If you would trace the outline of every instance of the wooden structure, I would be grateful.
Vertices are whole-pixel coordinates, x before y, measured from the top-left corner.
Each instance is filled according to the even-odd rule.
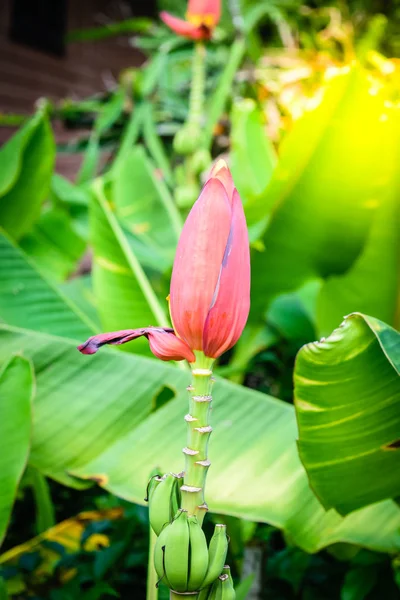
[[[63,53],[63,27],[66,32],[102,25],[135,16],[134,6],[126,0],[0,0],[0,114],[32,114],[37,98],[46,97],[56,102],[63,98],[81,99],[114,87],[119,73],[123,69],[140,64],[142,60],[140,53],[131,47],[129,36],[116,37],[101,41],[68,43]],[[72,179],[75,175],[81,158],[77,155],[64,155],[60,157],[57,170]],[[65,130],[55,123],[57,141],[66,142],[77,137],[80,132]],[[0,127],[0,146],[13,132],[13,127]],[[41,45],[41,27],[45,27],[54,36]],[[58,2],[63,14],[49,12]],[[31,27],[38,27],[37,35],[32,35]],[[146,10],[153,8],[150,2]],[[48,49],[36,47],[47,45]],[[44,16],[47,22],[43,23]],[[55,31],[58,36],[55,40]]]

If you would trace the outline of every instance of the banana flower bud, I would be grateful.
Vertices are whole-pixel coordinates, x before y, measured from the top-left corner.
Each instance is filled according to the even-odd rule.
[[[215,166],[197,201],[188,216],[179,240],[172,273],[170,296],[170,310],[175,332],[193,350],[202,350],[207,357],[216,358],[235,344],[240,336],[246,323],[250,305],[250,263],[248,233],[242,204],[227,165],[221,160]]]
[[[166,25],[176,33],[181,36],[195,40],[210,39],[213,30],[219,21],[221,14],[221,0],[189,0],[186,15],[186,20],[178,18],[164,11],[160,13],[160,17]]]
[[[148,339],[151,351],[161,360],[182,360],[195,361],[194,351],[202,351],[207,357],[216,358],[235,344],[240,336],[246,323],[250,305],[250,263],[248,233],[242,204],[227,165],[221,160],[214,167],[207,182],[189,214],[182,231],[178,245],[173,268],[170,290],[170,311],[174,329],[157,327],[120,331],[93,336],[78,348],[83,354],[92,354],[105,344],[121,345],[143,335]]]

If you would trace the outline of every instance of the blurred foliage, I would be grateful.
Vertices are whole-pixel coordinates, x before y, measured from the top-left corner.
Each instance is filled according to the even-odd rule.
[[[71,33],[70,40],[83,43],[126,34],[145,57],[143,66],[122,72],[115,89],[84,100],[40,101],[32,118],[0,114],[0,124],[22,126],[0,151],[0,373],[2,457],[0,461],[0,536],[8,529],[0,562],[0,598],[51,600],[146,597],[148,522],[142,498],[152,468],[179,469],[187,371],[154,361],[145,343],[138,341],[87,360],[76,352],[76,344],[97,331],[168,323],[166,299],[176,243],[184,220],[215,158],[227,158],[246,210],[252,251],[252,313],[240,342],[218,362],[217,373],[230,380],[217,382],[208,497],[212,511],[205,526],[209,538],[214,520],[227,522],[231,538],[229,558],[239,598],[326,600],[389,600],[400,597],[400,519],[398,477],[398,362],[400,221],[399,212],[400,66],[399,3],[352,0],[332,6],[324,2],[233,0],[224,3],[222,20],[205,51],[174,35],[158,22],[140,18]],[[79,153],[83,158],[75,183],[54,172],[55,153]],[[74,142],[57,145],[51,128],[55,119],[77,134]],[[200,129],[190,130],[194,80],[200,86]],[[183,16],[186,2],[171,0],[159,6]],[[346,314],[357,312],[341,326],[325,339]],[[167,598],[167,590],[160,586],[159,599]]]

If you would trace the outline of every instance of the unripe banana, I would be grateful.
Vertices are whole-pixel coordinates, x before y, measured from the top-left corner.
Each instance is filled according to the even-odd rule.
[[[228,546],[228,540],[226,532],[226,524],[217,524],[215,526],[214,533],[210,541],[209,548],[209,563],[206,575],[200,587],[206,587],[212,584],[222,573],[225,563]]]
[[[149,503],[157,486],[163,481],[163,477],[159,475],[153,475],[150,479],[147,485],[146,497],[144,500]]]
[[[233,579],[231,574],[231,570],[229,565],[224,565],[223,572],[222,570],[222,575],[228,575],[230,581],[233,588],[234,584]]]
[[[203,588],[199,593],[197,597],[197,600],[209,600],[209,595],[211,592],[211,587],[205,587],[207,588]]]
[[[163,529],[157,541],[155,549],[155,557],[154,561],[158,577],[161,579],[165,577],[165,581],[170,588],[178,592],[183,592],[187,591],[189,568],[189,536],[188,515],[186,510],[179,510],[174,520]]]
[[[208,594],[207,600],[219,600],[221,599],[222,589],[222,582],[221,582],[218,577],[210,588],[209,596]]]
[[[195,591],[200,588],[208,569],[209,557],[207,542],[201,526],[198,521],[196,516],[193,515],[188,518],[190,541],[189,570],[188,589],[187,591]]]
[[[216,600],[235,600],[236,594],[232,583],[228,574],[223,574],[218,578],[221,583],[218,589],[218,594]]]
[[[163,476],[158,484],[151,490],[149,498],[149,518],[151,526],[155,534],[159,535],[165,524],[170,523],[179,507],[180,501],[180,487],[182,484],[182,477],[172,473]]]
[[[168,533],[169,524],[160,532],[160,534],[157,538],[154,551],[154,565],[159,581],[164,580],[164,582],[169,588],[170,585],[165,572],[165,550]]]

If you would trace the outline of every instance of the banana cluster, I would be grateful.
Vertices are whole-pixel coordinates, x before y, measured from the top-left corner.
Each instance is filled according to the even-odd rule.
[[[189,516],[186,510],[179,509],[172,522],[165,526],[158,537],[155,548],[155,566],[158,577],[166,583],[173,590],[180,593],[196,591],[213,586],[209,593],[213,593],[214,583],[219,577],[223,571],[227,553],[228,543],[225,525],[217,525],[208,547],[205,535],[195,515]]]
[[[169,588],[179,593],[200,591],[199,600],[234,600],[235,596],[232,579],[229,572],[224,568],[228,546],[228,538],[226,532],[226,525],[217,524],[212,537],[208,546],[202,527],[195,515],[189,515],[187,511],[180,508],[181,502],[181,494],[180,489],[183,484],[183,474],[168,473],[162,477],[156,476],[151,479],[148,486],[149,516],[151,526],[157,537],[154,556],[155,568],[160,581],[163,580]]]
[[[229,574],[224,572],[226,571],[230,571],[229,567],[225,566],[223,574],[219,576],[212,586],[210,586],[201,590],[198,596],[198,600],[235,600],[236,596],[234,588],[232,579],[229,572]]]

